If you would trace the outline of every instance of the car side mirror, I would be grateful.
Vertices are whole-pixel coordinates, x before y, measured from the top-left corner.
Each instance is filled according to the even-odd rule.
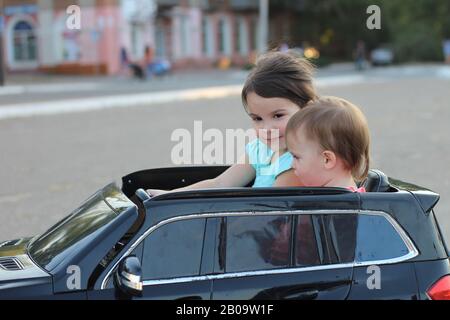
[[[136,256],[128,256],[120,262],[119,266],[115,274],[115,281],[117,286],[121,291],[127,295],[132,296],[141,296],[143,290],[142,273],[141,264],[139,260]]]

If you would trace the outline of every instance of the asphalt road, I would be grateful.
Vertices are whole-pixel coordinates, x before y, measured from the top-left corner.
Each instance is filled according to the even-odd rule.
[[[203,120],[203,129],[214,128],[222,130],[233,128],[248,128],[251,123],[242,108],[239,95],[215,100],[201,100],[177,103],[56,115],[46,115],[14,119],[0,120],[0,241],[40,233],[69,213],[96,190],[128,173],[146,168],[172,166],[171,151],[176,143],[171,141],[171,134],[175,129],[184,128],[192,131],[196,120]],[[425,186],[441,194],[441,199],[437,207],[437,215],[446,236],[450,240],[450,173],[448,167],[450,156],[450,80],[425,74],[398,78],[393,74],[376,80],[346,85],[319,87],[321,94],[341,96],[361,106],[368,118],[371,131],[373,166],[396,178]]]

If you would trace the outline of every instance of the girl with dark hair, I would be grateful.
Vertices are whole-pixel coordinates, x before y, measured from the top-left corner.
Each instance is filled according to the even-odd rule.
[[[287,149],[285,138],[286,126],[290,118],[310,101],[316,98],[312,80],[314,68],[308,61],[289,52],[270,52],[263,55],[257,60],[255,68],[249,74],[242,90],[242,100],[245,110],[251,119],[256,133],[256,138],[245,146],[246,152],[241,159],[216,178],[206,180],[181,188],[171,191],[179,191],[195,189],[237,187],[244,187],[254,180],[253,187],[290,186],[299,186],[299,181],[291,166],[293,158]],[[148,193],[153,196],[170,191],[148,189]]]

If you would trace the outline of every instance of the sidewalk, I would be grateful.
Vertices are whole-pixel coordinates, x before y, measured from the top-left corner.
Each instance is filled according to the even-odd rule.
[[[5,87],[0,87],[0,96],[28,93],[45,93],[68,92],[101,90],[105,88],[116,87],[125,89],[153,91],[194,88],[232,84],[243,84],[249,71],[240,69],[219,70],[214,68],[205,70],[195,70],[177,71],[172,74],[162,77],[157,77],[147,80],[141,80],[126,76],[92,76],[52,75],[36,73],[24,73],[7,75]],[[372,68],[362,71],[356,71],[353,62],[337,63],[318,69],[315,76],[318,79],[335,76],[364,75],[377,75],[391,73],[391,75],[412,75],[430,73],[435,73],[437,69],[444,69],[444,75],[449,73],[450,66],[436,63],[422,64],[397,65],[385,67]]]
[[[145,81],[118,76],[111,77],[99,76],[57,76],[41,74],[20,74],[8,76],[6,87],[0,87],[0,119],[23,117],[42,114],[53,114],[65,112],[79,112],[105,108],[127,107],[160,103],[181,102],[187,100],[220,98],[238,95],[247,76],[249,71],[234,69],[224,71],[215,69],[211,70],[187,71],[179,72],[160,78],[154,78]],[[370,69],[360,72],[356,71],[352,63],[343,63],[333,65],[317,70],[315,84],[318,87],[349,85],[367,82],[378,82],[395,81],[402,77],[418,78],[423,77],[437,77],[450,80],[450,66],[439,64],[424,64],[397,66]]]
[[[141,80],[123,75],[117,76],[100,76],[52,75],[40,73],[22,73],[7,75],[6,80],[6,85],[0,88],[0,96],[15,95],[27,93],[47,93],[70,92],[101,91],[106,89],[117,88],[121,91],[156,91],[181,89],[207,87],[212,86],[236,84],[243,84],[248,74],[249,70],[235,69],[224,70],[214,69],[209,69],[205,70],[195,70],[177,71],[172,74],[162,77],[157,77],[146,80]],[[317,70],[317,77],[352,73],[355,71],[352,63],[338,63]]]
[[[173,84],[184,86],[194,86],[197,84],[206,85],[209,83],[235,81],[245,78],[248,72],[237,69],[222,70],[213,69],[209,70],[201,70],[177,71],[169,75],[143,80],[138,79],[131,76],[119,75],[108,76],[98,75],[89,76],[67,75],[52,75],[40,73],[24,73],[7,75],[5,88],[0,87],[0,91],[19,87],[26,91],[33,91],[37,88],[54,88],[48,91],[56,91],[58,87],[62,90],[74,86],[82,85],[82,89],[89,84],[95,84],[102,87],[109,86],[127,86],[150,87],[158,86],[158,89],[162,89],[166,86]]]

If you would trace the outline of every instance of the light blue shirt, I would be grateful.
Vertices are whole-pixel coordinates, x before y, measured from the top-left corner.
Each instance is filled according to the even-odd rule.
[[[272,163],[271,162],[274,152],[274,151],[259,139],[255,139],[246,145],[246,150],[250,163],[254,168],[256,172],[256,176],[253,187],[272,187],[278,175],[292,168],[293,155],[288,151],[283,154]]]

